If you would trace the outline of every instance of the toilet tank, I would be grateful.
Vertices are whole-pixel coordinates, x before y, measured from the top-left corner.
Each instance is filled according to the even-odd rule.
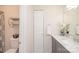
[[[17,39],[13,39],[13,37],[10,41],[12,42],[10,42],[11,46],[12,49],[16,49],[19,48],[19,42],[18,44],[19,41],[17,37]]]

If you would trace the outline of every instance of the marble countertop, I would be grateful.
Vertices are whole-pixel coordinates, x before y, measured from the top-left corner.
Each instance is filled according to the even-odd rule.
[[[65,48],[70,52],[73,53],[79,53],[79,42],[75,41],[75,39],[65,36],[55,35],[52,34],[53,37]]]

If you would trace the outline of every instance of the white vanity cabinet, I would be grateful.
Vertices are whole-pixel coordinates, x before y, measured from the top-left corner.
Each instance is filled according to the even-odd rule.
[[[52,52],[55,53],[69,53],[69,51],[62,46],[56,39],[52,37]]]

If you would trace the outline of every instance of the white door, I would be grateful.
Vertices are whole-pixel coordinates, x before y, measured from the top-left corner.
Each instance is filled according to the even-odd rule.
[[[44,34],[43,35],[44,29],[43,30],[44,26],[44,22],[43,15],[43,11],[34,11],[34,52],[40,52],[38,53],[43,52],[43,46]]]

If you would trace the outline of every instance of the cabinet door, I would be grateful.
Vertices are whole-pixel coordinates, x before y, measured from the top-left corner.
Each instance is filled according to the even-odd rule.
[[[52,36],[52,52],[55,53],[56,51],[56,47],[55,40]]]
[[[60,43],[56,41],[56,53],[61,53],[62,51],[62,47]]]

